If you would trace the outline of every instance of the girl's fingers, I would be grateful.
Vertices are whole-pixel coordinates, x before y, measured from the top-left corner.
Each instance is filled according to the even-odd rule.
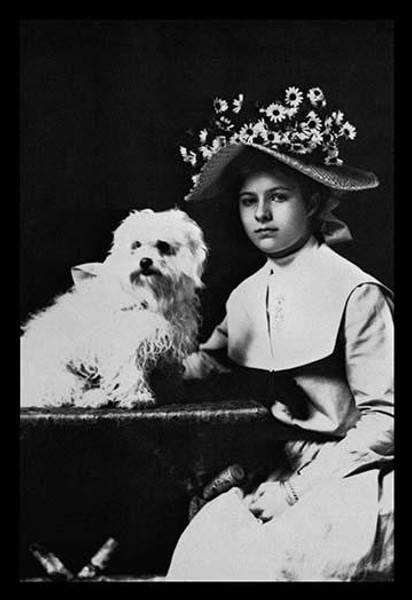
[[[267,492],[269,487],[267,482],[264,482],[259,485],[254,494],[254,497],[258,498],[266,492]]]
[[[250,507],[249,509],[252,514],[256,517],[260,517],[263,512],[262,508],[258,507]]]
[[[270,504],[270,499],[266,497],[262,494],[261,496],[253,500],[253,501],[250,505],[250,510],[253,512],[262,512],[267,506],[269,502]]]
[[[262,495],[273,489],[274,485],[278,485],[273,482],[263,482],[262,485],[261,483],[253,494],[252,503],[259,499]]]

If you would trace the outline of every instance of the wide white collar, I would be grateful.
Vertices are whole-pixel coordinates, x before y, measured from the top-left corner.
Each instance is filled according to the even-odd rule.
[[[323,244],[318,244],[315,238],[310,238],[307,244],[295,253],[280,259],[269,259],[260,270],[242,283],[234,292],[228,302],[229,334],[229,355],[237,362],[247,367],[275,370],[289,369],[325,358],[333,353],[347,300],[354,288],[363,283],[372,282],[379,284],[377,280]],[[268,334],[266,307],[268,292],[271,323],[271,335]]]
[[[274,273],[278,275],[287,272],[293,272],[299,269],[303,269],[310,264],[316,257],[317,253],[321,246],[317,240],[312,235],[305,244],[294,252],[280,258],[267,257],[267,260],[264,266],[264,272]]]

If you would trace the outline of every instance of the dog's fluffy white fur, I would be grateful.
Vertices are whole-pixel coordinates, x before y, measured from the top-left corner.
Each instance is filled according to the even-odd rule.
[[[24,326],[21,341],[21,407],[36,407],[69,405],[86,407],[99,406],[112,402],[121,407],[131,407],[136,404],[152,405],[156,402],[147,377],[160,359],[170,364],[180,364],[195,348],[198,329],[198,305],[197,290],[202,287],[202,277],[207,250],[201,229],[187,214],[178,209],[157,212],[145,209],[131,212],[114,233],[112,247],[105,261],[77,267],[72,272],[76,284],[66,293],[56,298],[52,305],[32,316]]]

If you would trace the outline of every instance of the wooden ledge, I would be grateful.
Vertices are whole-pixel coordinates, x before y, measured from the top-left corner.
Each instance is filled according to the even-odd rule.
[[[86,409],[68,407],[43,409],[33,408],[25,408],[20,410],[20,418],[22,425],[27,424],[43,423],[49,421],[56,423],[74,424],[78,423],[106,421],[131,422],[162,422],[185,423],[216,423],[221,424],[237,422],[265,422],[273,420],[268,409],[259,403],[252,401],[236,401],[201,403],[173,404],[151,408],[131,409],[116,409],[112,408]]]

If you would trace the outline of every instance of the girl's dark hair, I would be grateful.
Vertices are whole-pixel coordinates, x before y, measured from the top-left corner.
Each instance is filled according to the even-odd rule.
[[[242,153],[235,158],[226,168],[222,175],[222,186],[225,193],[233,200],[237,199],[240,189],[247,178],[254,174],[261,172],[277,172],[298,182],[304,200],[307,204],[314,193],[319,195],[319,202],[316,211],[311,217],[313,230],[314,234],[320,242],[324,241],[321,231],[322,222],[319,216],[332,192],[329,188],[315,181],[296,170],[282,163],[271,156],[253,148],[246,148]]]

